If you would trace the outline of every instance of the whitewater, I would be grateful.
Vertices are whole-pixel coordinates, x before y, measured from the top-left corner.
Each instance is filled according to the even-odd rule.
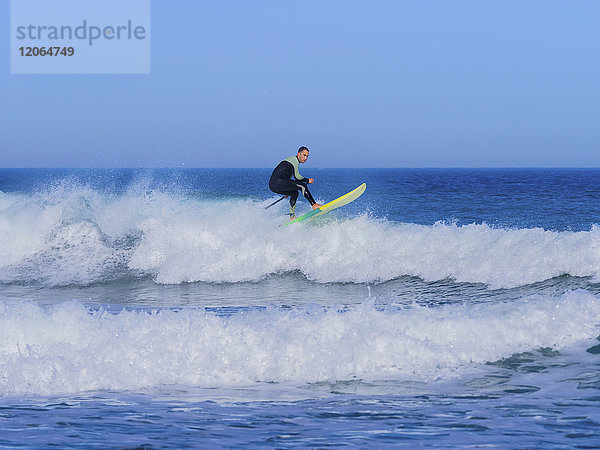
[[[29,429],[29,445],[144,445],[150,429],[162,431],[165,446],[301,445],[312,446],[347,438],[355,445],[460,446],[468,445],[585,446],[600,442],[597,400],[600,381],[600,172],[593,170],[316,170],[313,192],[321,203],[367,181],[367,191],[357,202],[314,221],[285,227],[286,202],[265,210],[276,198],[265,186],[269,170],[55,170],[1,169],[0,174],[0,405],[1,445],[15,446],[28,423],[45,423],[44,428]],[[131,418],[141,418],[135,431],[128,425]],[[239,179],[247,180],[247,189],[239,189]],[[115,414],[124,420],[115,426]]]
[[[150,275],[156,283],[175,284],[189,282],[222,282],[258,281],[270,275],[297,272],[318,283],[374,283],[393,280],[403,276],[413,276],[432,281],[448,278],[461,282],[484,283],[494,288],[520,286],[564,275],[597,278],[600,273],[600,228],[594,224],[589,231],[549,231],[542,228],[496,228],[485,223],[461,225],[440,222],[430,225],[399,223],[365,213],[353,218],[322,220],[300,238],[296,227],[281,227],[281,211],[263,209],[267,201],[237,200],[214,201],[136,189],[115,198],[84,188],[70,188],[31,195],[0,193],[0,244],[2,248],[0,280],[7,283],[23,280],[45,283],[52,286],[108,282],[126,273],[132,276]]]
[[[45,310],[34,304],[4,305],[0,310],[0,324],[3,334],[0,344],[0,358],[3,362],[0,394],[37,394],[52,395],[104,390],[127,390],[174,384],[204,387],[224,386],[260,382],[330,382],[381,377],[402,380],[432,380],[453,376],[462,366],[496,361],[511,354],[538,348],[560,349],[596,336],[600,319],[600,301],[588,294],[576,292],[557,298],[532,298],[515,305],[507,304],[470,307],[446,307],[436,310],[419,307],[402,310],[379,310],[369,301],[358,307],[340,311],[320,308],[254,311],[223,317],[200,310],[122,311],[116,314],[101,310],[92,310],[77,303],[61,304]]]

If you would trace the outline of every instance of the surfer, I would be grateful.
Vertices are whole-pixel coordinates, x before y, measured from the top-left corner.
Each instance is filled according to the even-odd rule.
[[[269,181],[269,186],[270,190],[276,193],[290,197],[290,214],[292,221],[295,217],[295,206],[300,191],[309,202],[314,210],[322,206],[315,201],[306,185],[314,183],[314,178],[304,178],[299,172],[299,164],[305,163],[309,155],[309,151],[307,147],[303,146],[298,149],[297,154],[289,157],[280,162],[274,170]]]

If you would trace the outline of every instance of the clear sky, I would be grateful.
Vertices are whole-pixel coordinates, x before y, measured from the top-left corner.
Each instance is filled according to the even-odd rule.
[[[311,149],[310,167],[600,167],[600,1],[506,0],[438,1],[409,0],[217,1],[152,0],[151,75],[11,75],[9,47],[10,3],[3,0],[0,17],[4,38],[0,76],[0,167],[271,167],[303,145]]]

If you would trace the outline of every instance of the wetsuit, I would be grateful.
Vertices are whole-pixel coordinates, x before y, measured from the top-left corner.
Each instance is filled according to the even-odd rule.
[[[311,205],[316,203],[307,187],[308,179],[299,174],[299,163],[297,156],[293,155],[280,162],[273,172],[269,182],[269,188],[274,192],[282,195],[286,195],[290,197],[290,214],[294,216],[295,210],[295,206],[300,190]]]

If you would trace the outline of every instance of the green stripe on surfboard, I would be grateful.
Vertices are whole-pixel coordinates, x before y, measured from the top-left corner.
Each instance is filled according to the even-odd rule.
[[[350,203],[355,200],[363,194],[366,188],[366,183],[363,183],[358,187],[344,195],[325,204],[319,208],[315,210],[309,212],[299,217],[292,221],[288,222],[288,224],[299,222],[307,219],[316,217],[329,212],[340,207]]]

